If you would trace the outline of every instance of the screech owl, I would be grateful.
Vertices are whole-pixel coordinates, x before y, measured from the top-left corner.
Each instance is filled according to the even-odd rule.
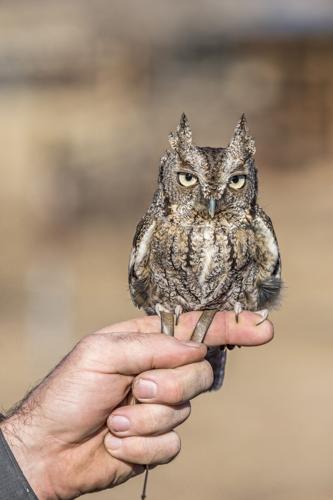
[[[170,149],[161,158],[157,189],[147,213],[138,224],[134,239],[129,268],[129,282],[132,299],[135,305],[144,309],[147,314],[154,314],[163,311],[179,315],[181,311],[206,310],[235,310],[237,318],[242,309],[254,311],[273,306],[277,301],[281,286],[281,269],[279,249],[271,220],[257,203],[257,171],[254,160],[255,143],[249,132],[245,116],[241,116],[228,147],[198,147],[192,141],[192,133],[187,117],[183,114],[176,132],[169,134]],[[225,355],[220,353],[213,362],[215,373],[214,388],[222,385]]]

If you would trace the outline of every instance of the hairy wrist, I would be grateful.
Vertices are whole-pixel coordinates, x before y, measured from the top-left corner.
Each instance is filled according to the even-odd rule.
[[[58,498],[54,492],[50,478],[49,472],[51,465],[51,458],[47,452],[47,442],[43,444],[38,434],[38,430],[35,424],[28,425],[27,419],[28,415],[22,416],[19,412],[0,422],[0,428],[22,472],[39,500],[57,500]]]

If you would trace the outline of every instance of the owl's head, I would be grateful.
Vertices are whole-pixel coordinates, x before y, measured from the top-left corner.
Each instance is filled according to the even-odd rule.
[[[163,192],[163,198],[170,207],[174,207],[184,214],[195,211],[208,217],[214,217],[216,213],[234,208],[243,209],[250,208],[256,202],[257,186],[257,176],[254,162],[255,146],[254,139],[250,136],[245,116],[243,114],[235,129],[228,147],[222,148],[200,147],[193,144],[191,130],[187,116],[183,114],[176,131],[169,135],[169,140],[172,150],[167,152],[161,162],[159,185]]]

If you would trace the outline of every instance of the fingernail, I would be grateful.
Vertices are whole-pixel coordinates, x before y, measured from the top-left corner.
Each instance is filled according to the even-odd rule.
[[[128,430],[130,426],[130,422],[128,418],[120,415],[112,415],[111,418],[111,426],[113,430],[119,432]]]
[[[122,444],[122,440],[110,434],[108,434],[105,439],[105,445],[108,449],[113,450],[119,449],[120,448]]]
[[[143,399],[150,399],[156,396],[157,392],[157,384],[154,382],[150,380],[139,378],[141,379],[137,380],[135,384],[136,388],[136,395]]]

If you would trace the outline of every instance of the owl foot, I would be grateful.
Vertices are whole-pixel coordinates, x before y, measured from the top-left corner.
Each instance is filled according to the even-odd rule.
[[[261,325],[265,320],[267,320],[269,313],[268,309],[262,309],[264,310],[256,311],[255,310],[255,314],[258,314],[262,319],[255,325],[257,326]]]
[[[236,323],[240,322],[239,321],[239,316],[243,309],[241,303],[239,302],[235,302],[234,306],[235,318]]]

